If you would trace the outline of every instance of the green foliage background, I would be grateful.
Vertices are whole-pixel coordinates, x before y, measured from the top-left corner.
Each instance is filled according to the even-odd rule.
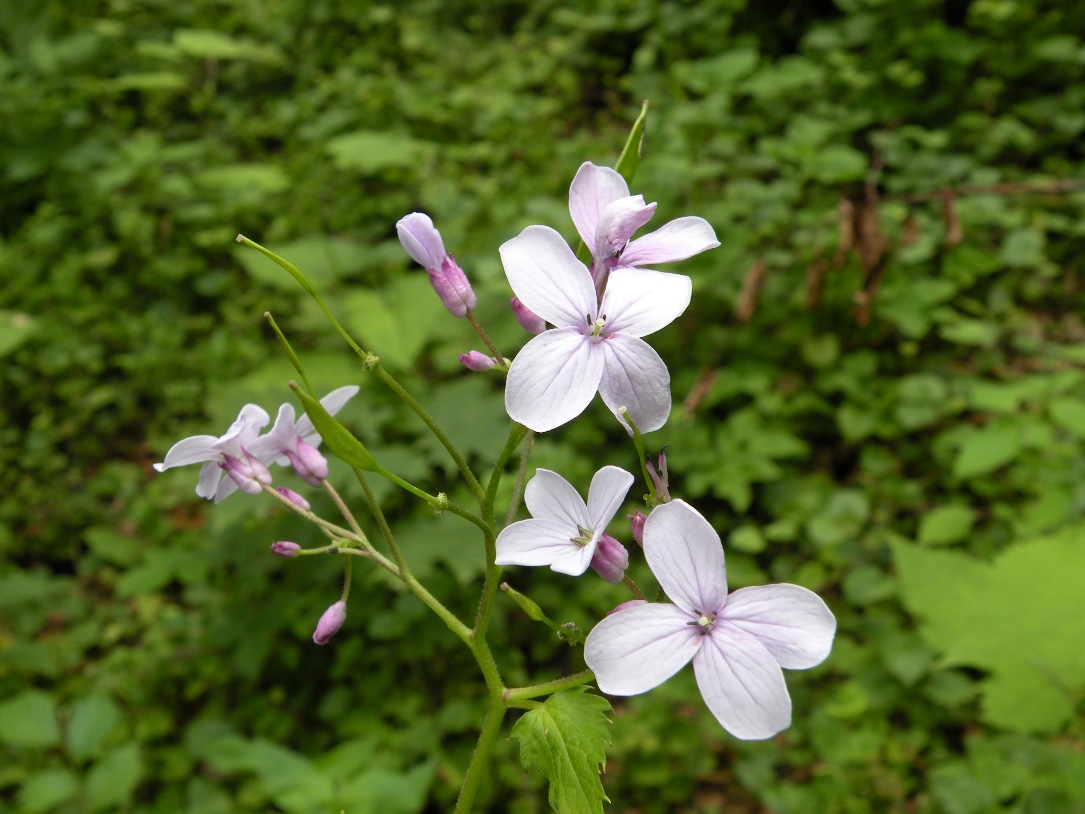
[[[459,2],[15,0],[0,10],[0,812],[421,812],[451,807],[483,708],[468,657],[420,605],[375,573],[358,568],[347,626],[326,649],[309,643],[314,620],[338,595],[336,563],[273,559],[267,544],[310,534],[270,506],[238,496],[217,507],[195,502],[193,470],[154,477],[150,467],[178,437],[224,430],[244,402],[281,403],[290,373],[260,315],[273,311],[324,388],[358,381],[364,392],[342,415],[384,464],[435,491],[451,489],[449,461],[406,412],[365,376],[284,273],[232,240],[241,231],[304,267],[348,324],[429,407],[475,461],[494,456],[503,415],[498,381],[459,369],[473,336],[444,312],[395,240],[394,221],[413,209],[428,211],[477,287],[480,317],[509,356],[525,338],[509,317],[497,246],[533,222],[575,237],[566,209],[567,186],[581,160],[612,164],[643,99],[652,105],[636,191],[659,203],[657,222],[697,213],[714,224],[723,247],[682,264],[696,288],[688,315],[653,341],[672,370],[675,416],[650,442],[669,445],[674,493],[696,504],[725,536],[731,585],[794,581],[825,595],[841,625],[829,662],[789,678],[796,724],[769,743],[737,743],[703,708],[688,671],[647,696],[616,702],[605,786],[616,812],[1085,812],[1082,547],[1085,543],[1085,325],[1082,310],[1085,6],[1039,0],[600,2]],[[457,610],[468,614],[483,560],[470,525],[432,514],[384,486],[383,499],[419,576]],[[600,464],[636,465],[623,434],[597,403],[579,423],[540,438],[534,460],[584,485]],[[506,602],[494,629],[509,680],[545,679],[582,668],[580,652],[554,641]],[[589,626],[623,596],[599,581],[510,569],[508,578],[556,619]],[[503,738],[487,802],[492,811],[547,811],[546,790]]]

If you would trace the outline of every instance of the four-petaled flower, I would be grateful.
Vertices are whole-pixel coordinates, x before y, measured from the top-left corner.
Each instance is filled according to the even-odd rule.
[[[580,236],[592,254],[592,276],[598,291],[603,291],[609,271],[619,267],[638,267],[682,260],[720,245],[710,224],[701,217],[682,217],[664,224],[660,229],[631,241],[632,235],[654,215],[656,203],[645,204],[642,195],[631,196],[625,179],[615,170],[585,162],[579,169],[570,187],[569,200],[570,214]]]
[[[643,269],[619,268],[611,273],[600,303],[590,275],[557,232],[545,226],[528,226],[520,235],[501,245],[500,254],[510,285],[523,305],[556,327],[532,338],[516,356],[509,371],[505,395],[506,409],[512,419],[540,433],[571,421],[585,409],[597,391],[614,414],[625,424],[620,412],[623,406],[642,433],[658,429],[668,420],[671,404],[669,372],[661,358],[642,338],[661,329],[678,317],[690,303],[691,285],[689,277]]]
[[[574,487],[557,473],[540,468],[525,489],[524,501],[533,518],[513,523],[502,530],[496,541],[497,553],[495,561],[498,565],[550,566],[553,571],[571,575],[581,575],[591,564],[607,525],[619,509],[634,479],[631,474],[616,466],[606,466],[599,470],[592,479],[586,504]]]
[[[584,657],[602,692],[620,696],[637,695],[658,686],[692,660],[698,687],[711,712],[725,729],[740,739],[765,739],[788,727],[791,717],[791,703],[781,668],[806,669],[826,659],[836,630],[835,618],[820,598],[803,587],[787,584],[742,588],[728,595],[721,540],[704,517],[683,501],[675,500],[653,509],[644,527],[644,550],[649,566],[673,604],[649,603],[631,605],[603,619],[587,636]]]
[[[246,404],[241,410],[238,418],[222,437],[199,435],[186,438],[172,446],[162,462],[154,464],[154,469],[159,472],[178,466],[202,463],[196,492],[199,497],[220,502],[240,487],[248,493],[260,493],[260,483],[271,483],[271,478],[265,465],[248,450],[256,439],[260,430],[269,423],[270,418],[267,412],[255,404]],[[223,471],[230,473],[230,478],[222,479]]]
[[[308,415],[304,415],[295,422],[295,410],[291,403],[283,403],[280,408],[272,429],[249,445],[250,453],[266,464],[274,462],[282,466],[291,465],[298,476],[310,485],[319,486],[328,475],[328,465],[326,459],[316,449],[322,440]],[[336,389],[321,399],[320,403],[330,415],[335,415],[359,390],[359,386],[351,385]]]

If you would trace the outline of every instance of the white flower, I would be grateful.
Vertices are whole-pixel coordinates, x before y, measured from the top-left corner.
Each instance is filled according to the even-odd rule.
[[[597,391],[621,422],[620,408],[625,407],[641,432],[656,430],[668,420],[671,404],[669,372],[660,357],[642,338],[663,328],[680,315],[690,303],[691,283],[687,276],[624,267],[611,272],[601,303],[597,299],[591,276],[555,230],[542,226],[530,226],[499,249],[509,283],[523,305],[556,327],[533,337],[515,358],[509,371],[505,399],[510,418],[538,432],[548,431],[579,416]]]
[[[602,291],[608,271],[620,267],[638,267],[682,260],[720,245],[710,224],[701,217],[683,217],[669,222],[656,231],[631,241],[633,233],[650,220],[656,209],[656,203],[645,204],[643,196],[631,196],[626,181],[616,170],[585,162],[579,169],[570,187],[569,200],[570,213],[579,234],[590,250],[593,260],[591,272],[597,288]]]
[[[616,466],[605,466],[595,474],[590,484],[587,505],[571,484],[555,472],[540,468],[525,489],[524,501],[533,518],[514,523],[502,530],[496,541],[497,555],[494,563],[500,565],[549,566],[554,571],[571,575],[580,575],[589,567],[605,529],[620,507],[634,479],[630,473]]]
[[[835,632],[836,620],[821,599],[803,587],[787,584],[745,588],[728,595],[722,546],[719,538],[704,517],[683,501],[675,500],[655,508],[644,525],[645,559],[673,604],[645,603],[624,608],[603,619],[587,636],[584,659],[596,675],[599,690],[612,695],[637,695],[658,686],[692,660],[698,687],[711,712],[725,729],[740,739],[765,739],[790,726],[791,703],[781,668],[803,669],[815,666],[827,658]]]
[[[260,430],[269,423],[270,418],[266,411],[254,404],[247,404],[242,409],[237,419],[222,437],[199,435],[178,441],[167,453],[162,463],[153,464],[158,473],[177,466],[202,463],[196,492],[199,497],[220,502],[239,487],[250,493],[259,493],[261,483],[271,483],[271,478],[264,464],[248,450],[256,439]],[[228,471],[232,478],[222,479],[223,471]]]

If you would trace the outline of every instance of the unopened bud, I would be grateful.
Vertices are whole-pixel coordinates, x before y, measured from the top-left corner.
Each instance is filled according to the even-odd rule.
[[[295,472],[302,480],[314,486],[321,486],[323,481],[327,479],[329,472],[328,462],[324,456],[314,447],[300,438],[296,444],[295,450],[287,450],[285,453]]]
[[[639,546],[643,549],[643,535],[644,527],[647,517],[643,512],[637,510],[631,515],[626,515],[630,521],[632,536]]]
[[[669,493],[669,479],[665,447],[660,453],[657,460],[658,466],[652,464],[651,459],[646,457],[646,468],[656,490],[656,504],[670,501],[671,497]]]
[[[270,485],[272,481],[271,473],[264,464],[243,450],[241,459],[228,455],[224,456],[224,462],[220,465],[242,491],[251,494],[259,494],[262,490],[262,485]]]
[[[300,545],[296,543],[288,541],[276,541],[271,546],[271,550],[273,554],[284,557],[294,558],[301,549]]]
[[[285,498],[295,505],[307,511],[311,509],[311,504],[302,496],[298,493],[286,487],[278,487],[276,491]]]
[[[545,320],[530,310],[520,301],[518,297],[513,297],[510,301],[510,306],[518,323],[522,326],[524,330],[531,334],[541,334],[546,328]]]
[[[346,617],[346,603],[340,600],[329,607],[320,618],[313,636],[314,644],[325,645],[330,639],[342,626]]]
[[[397,233],[401,243],[408,254],[418,263],[429,270],[439,268],[446,253],[440,235],[427,214],[415,212],[405,216],[397,222]]]
[[[592,568],[606,581],[613,584],[622,582],[629,563],[628,553],[624,546],[614,538],[604,533],[598,543],[590,564]]]
[[[473,350],[468,353],[460,354],[459,359],[462,364],[470,370],[479,372],[491,369],[495,367],[497,363],[495,359],[475,350]]]
[[[456,317],[464,317],[468,310],[474,309],[477,303],[476,297],[470,284],[465,274],[459,267],[451,255],[446,255],[442,260],[439,268],[428,268],[431,284],[447,310]]]

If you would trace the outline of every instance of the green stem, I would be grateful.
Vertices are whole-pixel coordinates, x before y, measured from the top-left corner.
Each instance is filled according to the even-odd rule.
[[[465,315],[465,317],[490,351],[494,359],[500,364],[505,364],[505,359],[487,333],[482,327],[475,317],[472,311],[468,310]]]
[[[375,471],[384,477],[427,503],[437,511],[449,511],[468,520],[476,525],[485,533],[492,533],[492,527],[480,517],[461,507],[450,502],[445,494],[432,495],[417,487],[377,464]]]
[[[511,524],[514,520],[519,507],[519,503],[524,493],[527,466],[534,440],[534,431],[528,433],[526,442],[522,451],[512,498],[506,518],[505,525]]]
[[[505,689],[504,698],[509,704],[516,703],[580,686],[589,682],[595,678],[594,673],[588,669],[581,672],[545,683],[517,688]]]
[[[491,696],[485,719],[454,810],[454,814],[467,814],[471,810],[482,782],[487,773],[490,753],[499,733],[507,707],[506,702],[499,697]]]
[[[623,582],[631,591],[635,599],[644,600],[647,598],[635,583],[628,575],[624,575]]]
[[[352,539],[356,536],[350,531],[323,519],[309,510],[303,509],[270,485],[262,484],[263,491],[276,499],[291,511],[305,518],[323,530],[337,537]],[[357,542],[368,547],[368,542],[363,535]]]

